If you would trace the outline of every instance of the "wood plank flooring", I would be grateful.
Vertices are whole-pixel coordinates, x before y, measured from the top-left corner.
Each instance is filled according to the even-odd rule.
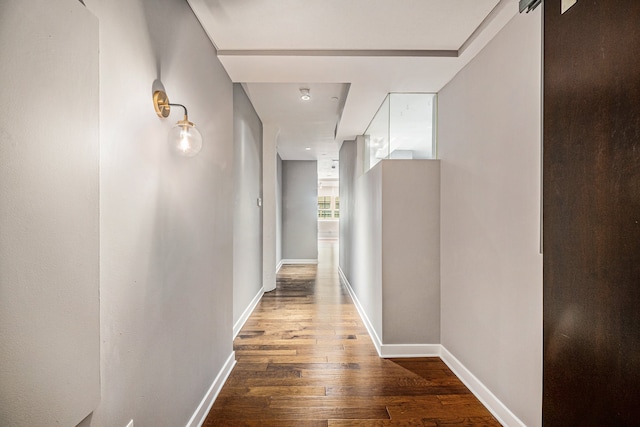
[[[430,427],[501,426],[487,410],[455,376],[439,358],[384,359],[379,358],[353,303],[340,284],[337,272],[337,245],[333,242],[321,242],[319,265],[285,265],[278,274],[276,290],[265,294],[234,342],[237,364],[224,386],[203,425],[207,427],[220,426],[259,426],[298,427],[413,426]]]

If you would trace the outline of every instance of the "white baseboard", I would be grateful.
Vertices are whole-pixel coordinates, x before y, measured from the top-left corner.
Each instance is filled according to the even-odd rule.
[[[527,427],[524,423],[503,404],[493,393],[441,344],[383,344],[374,329],[349,282],[339,266],[338,271],[342,283],[349,293],[380,357],[385,358],[418,357],[439,357],[469,389],[503,426],[510,427]]]
[[[441,344],[441,352],[440,357],[454,373],[480,401],[496,418],[503,426],[512,427],[526,427],[526,425],[501,402],[483,383],[443,346]]]
[[[280,262],[283,264],[317,264],[319,260],[315,259],[284,259]]]
[[[188,427],[200,427],[204,422],[214,402],[236,363],[235,356],[235,352],[232,351],[222,368],[216,377],[192,416],[185,426]]]
[[[276,266],[276,275],[279,272],[283,265],[283,261],[281,259],[278,264]]]
[[[383,358],[398,358],[421,357],[440,357],[440,352],[441,344],[382,344],[379,352]]]
[[[233,339],[235,339],[242,328],[259,302],[264,293],[264,287],[261,287],[259,291],[242,314],[238,320],[233,327]]]
[[[343,285],[347,290],[370,336],[378,354],[381,357],[383,357],[382,352],[382,343],[375,330],[372,324],[368,318],[364,309],[360,303],[354,291],[344,273],[340,267],[338,267],[338,271],[340,279]]]

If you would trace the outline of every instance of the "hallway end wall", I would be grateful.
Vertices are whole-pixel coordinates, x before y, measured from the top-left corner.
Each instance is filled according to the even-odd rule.
[[[441,264],[442,344],[452,354],[525,424],[532,427],[541,426],[542,380],[542,257],[540,252],[541,60],[541,15],[539,7],[534,13],[516,15],[493,40],[439,93],[438,153],[441,159]]]
[[[317,188],[318,184],[317,161],[285,160],[282,163],[282,256],[285,262],[308,262],[317,261],[318,256],[317,233]]]

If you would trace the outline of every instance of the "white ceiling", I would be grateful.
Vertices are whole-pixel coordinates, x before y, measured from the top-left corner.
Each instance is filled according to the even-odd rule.
[[[218,51],[218,56],[233,82],[242,82],[263,123],[279,128],[278,151],[283,159],[319,159],[321,176],[332,173],[340,143],[363,133],[388,92],[437,92],[456,75],[518,11],[518,0],[203,0],[187,0]],[[312,98],[307,102],[300,100],[299,88],[309,88]]]
[[[202,3],[209,15],[207,22],[210,35],[219,50],[261,50],[282,49],[305,50],[395,50],[399,49],[436,50],[458,50],[466,40],[499,1],[496,0],[275,0],[203,0]]]

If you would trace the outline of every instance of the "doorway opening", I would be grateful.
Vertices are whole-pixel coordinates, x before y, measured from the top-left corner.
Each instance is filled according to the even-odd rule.
[[[319,179],[318,184],[318,239],[319,243],[324,240],[337,240],[339,236],[340,202],[339,195],[339,179],[337,177],[331,178]]]

